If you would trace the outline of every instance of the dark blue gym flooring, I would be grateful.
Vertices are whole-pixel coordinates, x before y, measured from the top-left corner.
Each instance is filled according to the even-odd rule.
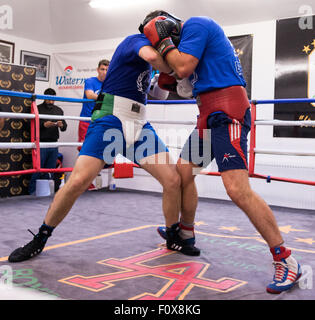
[[[272,207],[287,246],[291,248],[294,255],[307,272],[307,276],[290,291],[277,295],[266,294],[265,286],[272,280],[274,270],[272,264],[272,258],[268,248],[242,211],[229,201],[200,199],[196,219],[196,244],[202,251],[200,257],[190,257],[164,249],[163,242],[156,231],[157,226],[164,223],[161,207],[161,194],[124,190],[108,191],[104,189],[84,193],[77,201],[67,217],[55,230],[44,251],[37,257],[22,263],[8,263],[7,257],[13,249],[25,244],[33,238],[27,229],[36,233],[42,222],[52,197],[39,198],[28,196],[0,199],[1,218],[0,249],[0,266],[10,266],[13,271],[13,284],[22,287],[28,287],[68,300],[127,300],[131,299],[212,300],[309,300],[315,298],[313,271],[315,267],[315,216],[313,211]]]

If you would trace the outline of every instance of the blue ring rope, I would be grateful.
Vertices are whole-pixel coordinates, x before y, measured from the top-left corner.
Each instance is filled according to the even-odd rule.
[[[0,90],[0,95],[7,96],[26,98],[30,99],[47,100],[60,101],[77,103],[90,102],[95,102],[95,100],[89,99],[84,99],[70,98],[62,97],[47,95],[40,95],[29,93],[20,92],[5,90]],[[299,98],[294,99],[285,99],[263,100],[252,100],[254,104],[259,104],[288,103],[315,103],[315,99]],[[196,99],[188,100],[183,100],[148,100],[147,103],[150,104],[168,104],[166,105],[173,104],[196,104]]]
[[[297,98],[293,99],[283,99],[265,100],[255,100],[255,103],[258,104],[271,104],[275,103],[277,104],[294,103],[314,103],[315,101],[315,99],[305,98]]]

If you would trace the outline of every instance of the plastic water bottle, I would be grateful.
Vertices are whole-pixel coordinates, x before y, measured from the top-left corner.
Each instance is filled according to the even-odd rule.
[[[114,183],[110,183],[109,186],[109,190],[112,191],[116,190],[116,184]]]
[[[49,183],[50,195],[53,195],[55,192],[55,181],[53,180],[49,180]]]
[[[97,189],[101,189],[102,187],[102,177],[103,176],[99,175],[95,178],[95,186]]]

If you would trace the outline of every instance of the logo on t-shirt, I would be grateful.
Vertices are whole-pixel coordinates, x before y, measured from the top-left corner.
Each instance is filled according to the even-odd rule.
[[[144,94],[145,94],[149,91],[148,90],[150,84],[151,76],[151,70],[147,70],[141,73],[140,74],[137,79],[137,87],[138,91]]]
[[[192,79],[191,77],[189,78],[191,82],[191,83],[193,87],[198,80],[198,74],[194,71],[192,75]]]

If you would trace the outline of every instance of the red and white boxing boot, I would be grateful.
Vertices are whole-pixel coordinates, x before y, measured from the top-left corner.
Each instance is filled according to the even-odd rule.
[[[277,247],[270,249],[274,259],[275,273],[273,280],[266,288],[268,293],[278,294],[291,288],[296,284],[302,273],[301,268],[297,261],[293,258],[291,254],[291,250],[288,249],[282,246]]]

